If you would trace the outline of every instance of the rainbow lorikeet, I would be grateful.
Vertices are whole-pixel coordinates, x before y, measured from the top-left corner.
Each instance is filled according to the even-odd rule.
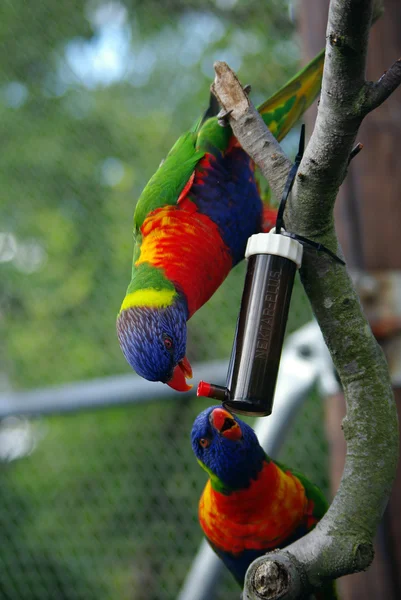
[[[264,215],[263,203],[255,180],[254,163],[239,145],[230,127],[221,127],[213,114],[217,113],[212,104],[191,130],[180,137],[144,189],[137,204],[134,216],[134,251],[131,281],[117,318],[117,333],[122,350],[127,360],[138,374],[151,381],[162,381],[179,391],[190,390],[185,378],[193,376],[191,367],[186,357],[186,322],[214,293],[234,266],[243,259],[247,241],[250,236],[262,230]],[[324,55],[322,51],[312,62],[258,109],[269,128],[279,140],[283,138],[320,91]]]
[[[321,491],[303,475],[269,458],[265,453],[251,427],[220,406],[212,406],[202,412],[195,420],[191,433],[192,448],[200,465],[208,473],[209,479],[199,502],[199,522],[209,543],[231,572],[239,584],[243,586],[246,571],[252,561],[271,550],[284,547],[301,537],[313,528],[326,512],[328,505]],[[319,598],[331,599],[337,598],[334,584],[331,580],[319,592]]]

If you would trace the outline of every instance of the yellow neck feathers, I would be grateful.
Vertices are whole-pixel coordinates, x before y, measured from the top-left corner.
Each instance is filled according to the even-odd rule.
[[[142,306],[156,308],[164,308],[171,305],[177,295],[176,291],[166,289],[162,290],[153,288],[145,288],[127,294],[124,299],[119,312],[133,307]]]

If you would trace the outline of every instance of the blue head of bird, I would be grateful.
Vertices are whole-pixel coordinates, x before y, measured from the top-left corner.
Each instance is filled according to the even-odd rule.
[[[263,448],[259,444],[256,434],[251,427],[220,406],[212,406],[200,413],[194,422],[191,435],[192,447],[198,461],[210,476],[214,487],[223,492],[247,488],[256,477],[262,468],[265,455]]]
[[[192,378],[192,370],[189,362],[185,355],[186,349],[187,328],[186,323],[188,312],[185,302],[178,300],[168,307],[153,307],[137,306],[126,308],[119,313],[117,320],[117,333],[122,351],[127,361],[139,375],[150,381],[160,381],[179,391],[187,391],[193,387],[186,383],[186,378]]]

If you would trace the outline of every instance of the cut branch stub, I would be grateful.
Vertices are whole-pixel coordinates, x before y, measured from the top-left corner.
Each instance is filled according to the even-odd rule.
[[[217,98],[219,102],[226,112],[230,114],[230,118],[237,120],[241,115],[245,113],[249,106],[249,103],[247,91],[243,88],[236,75],[228,65],[227,63],[220,61],[215,61],[214,66],[216,75],[214,82],[211,86],[211,90]]]
[[[278,553],[278,551],[273,551],[254,561],[250,566],[246,574],[246,584],[244,589],[251,593],[247,595],[244,590],[244,600],[250,600],[256,597],[265,600],[272,600],[284,597],[293,600],[307,596],[310,591],[307,578],[302,566],[293,555],[285,551]]]
[[[275,561],[268,561],[260,564],[256,569],[253,578],[253,584],[256,592],[263,597],[268,599],[278,597],[288,590],[289,576],[287,570],[283,568],[281,564]]]

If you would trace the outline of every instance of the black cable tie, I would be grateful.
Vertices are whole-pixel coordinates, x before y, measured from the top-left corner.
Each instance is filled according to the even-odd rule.
[[[346,263],[334,253],[322,244],[320,242],[316,242],[297,234],[287,232],[286,235],[299,241],[304,244],[309,245],[318,251],[325,252],[327,254],[337,262],[343,265],[346,265]]]
[[[280,203],[277,214],[275,229],[275,233],[280,234],[281,232],[281,228],[284,228],[284,222],[283,217],[287,200],[293,186],[296,174],[304,153],[305,141],[305,125],[303,123],[301,128],[298,152],[295,158],[295,161],[290,171],[285,184]],[[286,232],[285,235],[293,238],[301,242],[301,243],[310,245],[318,251],[324,252],[340,264],[344,265],[347,264],[334,253],[319,242],[315,242],[295,233]]]
[[[305,143],[305,126],[306,125],[302,124],[301,129],[298,152],[295,158],[295,161],[290,171],[285,184],[280,203],[277,215],[275,229],[277,234],[280,234],[282,226],[284,229],[284,224],[283,217],[286,204],[289,195],[293,186],[295,178],[298,168],[303,156]]]

